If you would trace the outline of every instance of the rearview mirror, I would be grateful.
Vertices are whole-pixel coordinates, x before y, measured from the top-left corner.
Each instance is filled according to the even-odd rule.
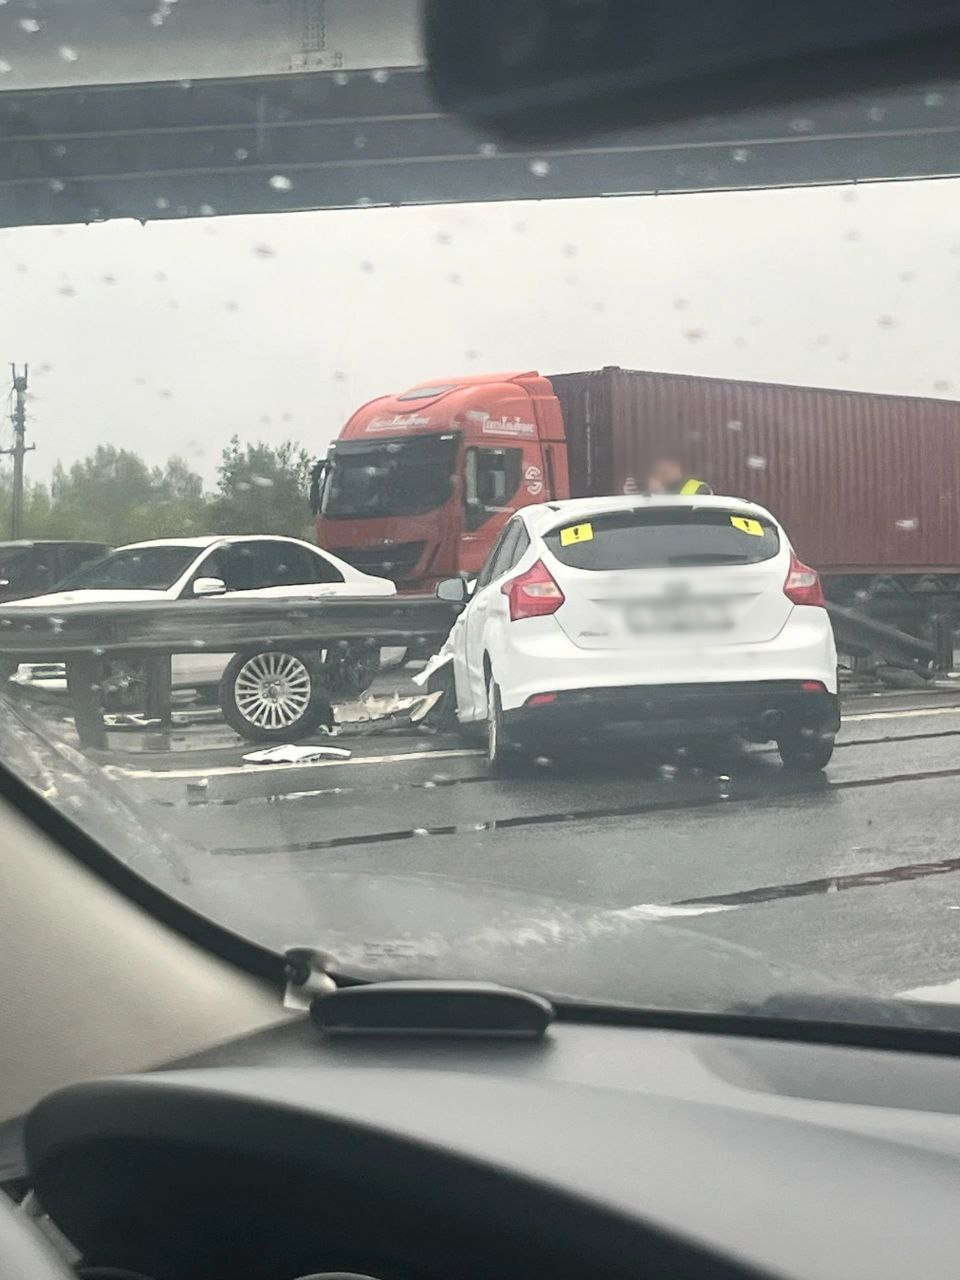
[[[953,7],[938,0],[855,0],[810,0],[805,4],[770,4],[768,0],[743,0],[723,6],[709,0],[460,0],[425,0],[424,44],[434,89],[442,107],[511,141],[569,140],[593,131],[661,123],[776,103],[797,103],[806,99],[885,86],[915,84],[954,74],[960,45],[960,29]]]
[[[206,597],[222,595],[226,593],[226,586],[223,580],[215,577],[198,577],[193,583],[193,596],[198,597]]]
[[[445,602],[457,604],[465,604],[469,598],[469,590],[467,582],[463,578],[457,577],[444,580],[439,583],[436,590],[436,594],[439,599]]]

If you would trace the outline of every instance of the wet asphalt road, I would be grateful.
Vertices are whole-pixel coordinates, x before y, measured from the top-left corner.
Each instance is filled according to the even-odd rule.
[[[888,995],[956,982],[960,1000],[960,689],[846,697],[839,747],[825,775],[797,779],[784,774],[772,750],[727,748],[704,758],[663,757],[641,750],[585,748],[563,766],[543,762],[510,782],[489,778],[481,751],[453,735],[429,735],[410,727],[337,739],[355,752],[350,762],[268,767],[243,765],[244,746],[212,715],[176,732],[166,751],[145,750],[150,740],[116,736],[107,763],[109,775],[146,821],[160,823],[177,837],[191,896],[230,922],[275,944],[327,940],[331,913],[369,948],[405,947],[430,928],[482,927],[484,905],[458,926],[464,894],[482,893],[511,928],[522,931],[526,913],[548,902],[576,905],[603,918],[656,919],[746,946],[778,962],[815,970],[858,992]]]

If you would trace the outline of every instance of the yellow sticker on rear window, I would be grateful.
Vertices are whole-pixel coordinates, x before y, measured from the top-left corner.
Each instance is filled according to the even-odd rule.
[[[763,525],[758,521],[750,518],[735,516],[730,516],[730,522],[733,527],[745,533],[753,536],[762,537],[764,533]]]
[[[560,541],[562,547],[579,544],[593,540],[594,536],[593,525],[587,522],[565,528],[560,531]]]

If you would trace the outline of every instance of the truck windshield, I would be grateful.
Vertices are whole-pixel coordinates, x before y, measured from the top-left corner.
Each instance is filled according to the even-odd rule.
[[[338,518],[409,516],[423,514],[442,506],[451,496],[459,436],[453,434],[412,439],[392,439],[338,445],[331,458],[321,497],[321,515]]]

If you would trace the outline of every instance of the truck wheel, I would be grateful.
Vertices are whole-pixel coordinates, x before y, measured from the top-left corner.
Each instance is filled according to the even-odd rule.
[[[503,723],[503,715],[499,688],[491,673],[488,677],[487,688],[487,757],[490,773],[496,777],[508,777],[517,772],[519,758],[516,746],[510,741]]]
[[[777,744],[783,767],[790,772],[803,773],[813,773],[824,769],[830,761],[834,752],[835,740],[834,735],[821,735],[807,739],[796,733],[777,740]]]
[[[242,737],[257,741],[294,741],[312,732],[323,722],[332,727],[333,713],[328,694],[320,676],[320,663],[317,655],[296,650],[268,650],[237,654],[231,659],[220,682],[219,701],[226,722]]]

